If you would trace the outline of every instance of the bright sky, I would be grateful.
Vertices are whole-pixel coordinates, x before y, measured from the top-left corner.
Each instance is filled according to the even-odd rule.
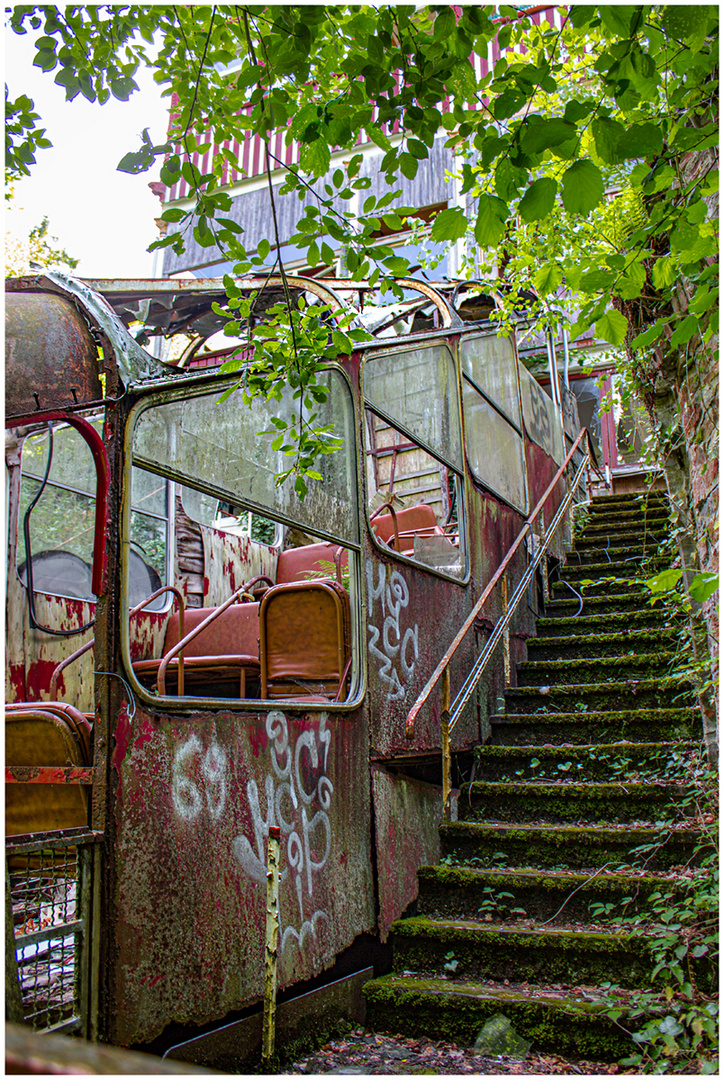
[[[12,99],[24,93],[34,101],[53,148],[38,151],[30,176],[15,186],[15,198],[5,214],[6,230],[25,235],[47,215],[50,234],[58,238],[59,246],[81,261],[75,272],[78,276],[128,278],[154,276],[154,257],[145,250],[157,235],[154,220],[161,212],[160,202],[146,185],[157,178],[160,162],[152,171],[134,176],[115,171],[118,163],[126,152],[139,149],[141,133],[146,126],[155,145],[164,141],[168,109],[158,87],[144,71],[135,77],[140,88],[125,104],[112,98],[103,106],[87,102],[80,94],[73,102],[66,102],[64,89],[53,83],[54,73],[47,74],[34,67],[33,31],[22,37],[5,30],[5,77]],[[159,272],[163,251],[157,254]]]

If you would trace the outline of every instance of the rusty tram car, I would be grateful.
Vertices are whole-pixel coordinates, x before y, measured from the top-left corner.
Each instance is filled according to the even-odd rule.
[[[287,464],[267,433],[270,414],[291,415],[295,400],[242,402],[239,389],[222,405],[219,396],[239,380],[219,370],[217,305],[226,299],[220,281],[83,282],[52,273],[7,283],[6,453],[7,573],[6,847],[17,966],[10,979],[10,1014],[43,1030],[68,1030],[122,1046],[154,1044],[178,1024],[203,1030],[259,1003],[262,990],[267,832],[273,824],[282,834],[279,988],[304,987],[362,941],[380,940],[416,897],[416,869],[439,858],[441,701],[433,692],[410,734],[407,717],[438,662],[551,481],[557,480],[543,512],[548,520],[571,484],[563,464],[578,429],[574,400],[551,367],[553,392],[544,392],[519,359],[514,336],[500,336],[478,301],[473,310],[421,282],[403,282],[406,299],[356,351],[328,365],[319,416],[344,441],[342,449],[324,458],[304,500],[274,478]],[[452,733],[452,752],[461,769],[488,732],[506,683],[501,649]],[[463,682],[504,603],[498,590],[450,662],[453,688]],[[342,312],[353,293],[324,283],[290,277],[291,292]],[[172,364],[160,361],[138,343],[138,331],[186,335],[186,353]],[[511,660],[523,659],[539,600],[534,589],[513,618]],[[530,559],[530,544],[521,546],[509,565],[512,589]],[[275,296],[279,281],[239,283]],[[549,550],[562,558],[568,525]]]

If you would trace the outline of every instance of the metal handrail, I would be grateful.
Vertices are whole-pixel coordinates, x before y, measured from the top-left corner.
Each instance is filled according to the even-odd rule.
[[[507,611],[500,621],[506,620],[499,632],[497,623],[493,635],[497,644],[543,555],[546,551],[565,511],[569,506],[584,470],[592,467],[600,474],[590,443],[590,434],[586,428],[581,428],[567,456],[495,572],[493,576],[458,632],[408,714],[406,721],[406,736],[408,740],[414,738],[416,718],[438,683],[449,668],[449,664],[495,587],[501,579],[513,557],[529,532],[533,535],[533,524],[585,438],[587,442],[585,456],[578,469],[571,488],[537,548],[533,562],[524,575],[509,604]],[[489,642],[452,704],[455,723],[480,678],[494,647],[488,648]],[[448,700],[443,702],[443,713],[441,719],[448,735],[451,730],[449,697],[446,693]]]

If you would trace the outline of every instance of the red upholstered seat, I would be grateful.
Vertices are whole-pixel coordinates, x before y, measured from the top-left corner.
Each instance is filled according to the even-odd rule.
[[[259,603],[235,603],[220,612],[215,618],[183,647],[184,695],[247,697],[249,690],[248,681],[258,679],[259,665]],[[133,662],[134,672],[145,685],[155,686],[162,660],[179,642],[179,615],[174,611],[169,619],[161,658]],[[217,609],[209,608],[186,609],[184,617],[184,639]],[[177,656],[170,660],[167,670],[166,693],[176,694],[179,662]]]
[[[321,577],[329,578],[338,577],[337,568],[346,569],[348,565],[349,555],[346,549],[331,543],[324,542],[285,550],[280,554],[277,565],[276,584],[306,581]]]
[[[384,543],[394,542],[395,531],[394,524],[396,518],[397,532],[399,537],[401,553],[408,556],[414,554],[414,536],[444,535],[444,531],[437,521],[433,508],[425,503],[414,506],[395,511],[395,515],[389,514],[380,515],[371,521],[371,527],[378,539]]]

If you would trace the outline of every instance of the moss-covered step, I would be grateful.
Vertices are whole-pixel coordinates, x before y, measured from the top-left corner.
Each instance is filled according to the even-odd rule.
[[[577,562],[579,554],[595,549],[609,549],[627,548],[636,551],[644,547],[650,553],[662,545],[668,545],[670,533],[664,526],[656,529],[632,527],[620,529],[614,532],[601,526],[575,538],[573,548],[568,553],[568,561]]]
[[[666,490],[659,488],[651,488],[650,490],[630,492],[622,492],[595,496],[589,505],[595,510],[617,505],[630,506],[643,506],[660,504],[669,507],[669,500]]]
[[[618,524],[640,523],[648,525],[661,522],[669,523],[669,516],[668,509],[662,505],[641,506],[631,505],[627,506],[623,504],[619,506],[591,503],[588,517],[582,529],[584,534],[601,523],[612,527]]]
[[[528,661],[556,659],[565,659],[624,656],[632,650],[648,655],[662,647],[671,654],[676,647],[678,632],[675,628],[654,627],[639,629],[632,626],[627,629],[621,629],[616,632],[606,632],[601,630],[585,633],[585,627],[579,627],[576,632],[566,635],[532,638],[527,643]]]
[[[626,632],[655,632],[678,633],[683,619],[672,618],[661,606],[647,605],[644,609],[621,612],[604,612],[596,614],[566,615],[555,617],[542,617],[537,620],[536,629],[539,636],[528,641],[529,650],[543,640],[561,637],[587,636]]]
[[[650,977],[651,967],[650,949],[644,938],[621,932],[596,932],[549,928],[537,929],[516,929],[496,924],[484,925],[476,921],[436,920],[418,917],[398,921],[391,927],[395,971],[399,974],[406,972],[425,978],[445,978],[452,973],[455,979],[467,982],[482,980],[529,982],[543,988],[557,983],[598,986],[607,981],[625,987],[644,986]]]
[[[664,819],[671,802],[685,794],[686,788],[673,784],[622,781],[611,783],[526,781],[514,782],[477,781],[461,786],[458,808],[464,807],[465,820],[479,821],[564,823],[569,822],[608,823],[637,821],[651,823]]]
[[[669,674],[676,662],[676,653],[662,650],[655,652],[637,653],[632,648],[625,653],[612,656],[598,656],[524,661],[517,665],[517,676],[518,686],[557,686],[585,683],[626,682],[630,679],[652,679],[661,674]]]
[[[589,544],[582,544],[568,554],[567,566],[585,565],[611,562],[615,563],[626,560],[633,556],[642,560],[654,557],[662,557],[661,544],[657,541],[648,543],[643,539],[633,539],[628,543],[622,543],[618,545],[603,543],[596,541]]]
[[[640,874],[622,872],[604,865],[574,872],[540,869],[482,869],[443,865],[419,867],[418,872],[419,893],[417,914],[436,919],[462,919],[480,921],[487,915],[511,925],[532,920],[565,927],[577,922],[604,925],[609,921],[604,908],[610,905],[609,915],[632,914],[649,908],[648,899],[655,892],[683,891],[675,877],[652,873]],[[592,913],[592,905],[604,906],[595,908],[595,919]]]
[[[637,613],[649,615],[653,612],[657,613],[661,610],[651,606],[640,587],[630,582],[625,585],[617,585],[615,589],[606,588],[599,596],[592,589],[578,590],[580,596],[574,596],[570,589],[566,588],[564,582],[554,582],[552,586],[552,597],[545,607],[545,618],[568,618],[612,614]],[[582,598],[584,607],[579,604]]]
[[[634,678],[622,681],[543,686],[523,686],[505,690],[506,710],[514,713],[575,712],[581,709],[592,711],[681,708],[693,704],[691,687],[680,679],[665,677],[654,679]]]
[[[684,827],[670,828],[615,826],[601,826],[509,824],[488,824],[462,820],[440,825],[441,854],[446,863],[480,869],[505,867],[570,870],[587,866],[597,867],[605,864],[641,866],[645,863],[648,870],[660,870],[697,862],[696,847],[701,834],[699,830]]]
[[[575,587],[578,582],[591,579],[598,581],[606,578],[627,579],[645,579],[672,565],[670,557],[653,556],[642,566],[642,561],[635,556],[629,559],[614,561],[603,560],[596,563],[579,564],[574,561],[568,561],[561,571],[561,577],[568,581]]]
[[[571,990],[556,996],[553,992],[535,997],[519,991],[441,980],[422,980],[389,975],[367,983],[363,990],[367,1007],[367,1025],[375,1029],[417,1038],[422,1031],[430,1038],[472,1046],[485,1023],[497,1013],[502,1013],[509,1019],[516,1034],[532,1043],[532,1049],[595,1061],[614,1061],[631,1052],[634,1046],[629,1037],[607,1017],[600,1002],[588,1000]]]
[[[476,749],[475,780],[564,780],[609,781],[621,779],[671,778],[672,772],[681,761],[685,752],[695,750],[701,745],[691,740],[667,741],[599,743],[595,745],[555,746],[541,744],[540,739],[536,744],[508,745],[484,744]]]
[[[496,714],[490,717],[493,739],[498,745],[509,746],[529,745],[533,743],[568,744],[576,745],[627,740],[666,741],[696,737],[699,733],[694,729],[697,718],[694,708],[672,708],[626,709],[603,711],[593,709],[580,711],[550,711],[541,696],[538,705],[547,712],[537,712]]]

